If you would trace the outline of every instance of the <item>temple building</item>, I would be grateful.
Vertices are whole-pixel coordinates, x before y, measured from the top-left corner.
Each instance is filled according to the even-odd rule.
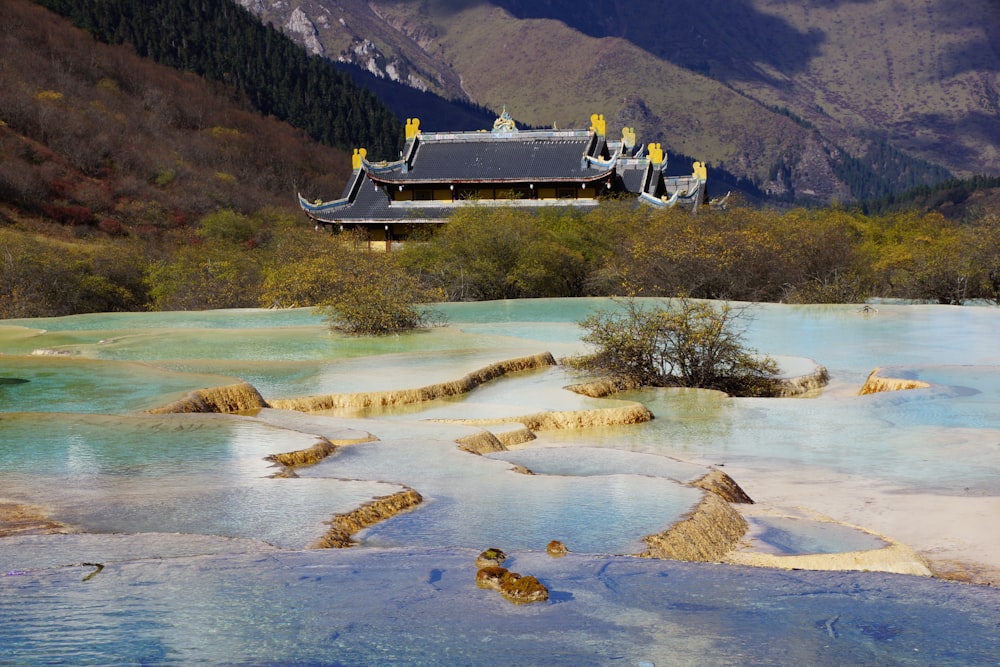
[[[693,210],[706,201],[706,166],[695,161],[691,176],[666,177],[666,160],[660,144],[637,145],[634,130],[624,127],[620,138],[608,140],[604,117],[594,114],[588,130],[519,130],[505,109],[490,131],[466,132],[421,132],[418,119],[407,119],[401,159],[390,162],[369,162],[364,148],[354,150],[352,175],[340,200],[311,202],[299,195],[300,206],[319,225],[341,230],[362,228],[372,243],[389,249],[392,242],[406,240],[417,226],[444,223],[456,208],[469,205],[526,207],[559,206],[595,206],[602,197],[632,195],[642,202],[657,207],[685,206]]]

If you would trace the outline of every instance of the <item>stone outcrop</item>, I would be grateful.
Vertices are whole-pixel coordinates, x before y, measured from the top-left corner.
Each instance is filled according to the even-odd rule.
[[[194,413],[234,413],[252,411],[268,407],[267,403],[256,388],[248,383],[243,382],[235,384],[197,390],[188,393],[184,398],[164,406],[146,411],[151,414]]]
[[[529,575],[525,576],[498,566],[488,566],[478,569],[476,577],[476,583],[478,587],[498,591],[507,600],[516,604],[524,604],[547,601],[549,596],[549,591],[536,577]]]
[[[423,501],[422,496],[416,491],[408,487],[394,494],[377,498],[347,513],[336,515],[330,522],[331,526],[324,537],[313,544],[311,548],[343,548],[356,545],[351,536],[359,531],[417,506]]]
[[[477,570],[476,581],[477,587],[487,589],[499,591],[501,587],[502,580],[509,572],[505,567],[494,565],[486,565]]]
[[[485,383],[511,373],[555,365],[556,361],[549,352],[498,362],[468,374],[458,380],[430,385],[421,388],[344,394],[335,394],[289,399],[276,399],[270,402],[272,407],[307,412],[316,412],[344,408],[363,408],[379,406],[406,405],[459,395],[468,392]]]
[[[501,578],[499,591],[504,598],[515,604],[525,604],[548,601],[549,591],[537,578],[531,575],[523,576],[514,572],[509,572]]]
[[[922,381],[905,379],[887,378],[878,376],[882,369],[876,368],[871,372],[866,381],[858,393],[860,395],[866,395],[875,393],[906,390],[924,388],[928,388],[932,385]]]

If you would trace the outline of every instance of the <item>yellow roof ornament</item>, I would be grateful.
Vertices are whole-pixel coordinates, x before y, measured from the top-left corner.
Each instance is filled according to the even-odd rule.
[[[409,140],[417,136],[420,132],[419,128],[420,124],[420,120],[417,118],[406,118],[405,135],[405,139]]]
[[[633,127],[624,127],[622,130],[622,142],[625,147],[630,150],[636,146],[636,133]]]
[[[362,167],[362,163],[365,158],[367,154],[367,150],[364,148],[355,148],[352,157],[352,166],[354,170],[358,170]]]
[[[493,132],[513,132],[517,130],[515,122],[504,107],[500,116],[494,121],[493,128]]]
[[[650,162],[655,165],[662,165],[664,154],[660,143],[650,143],[648,146],[648,151]]]
[[[590,130],[601,136],[606,136],[606,122],[603,114],[592,114],[590,119],[591,121],[591,125]]]
[[[693,177],[702,180],[707,180],[707,168],[704,162],[700,161],[695,161],[693,164]]]

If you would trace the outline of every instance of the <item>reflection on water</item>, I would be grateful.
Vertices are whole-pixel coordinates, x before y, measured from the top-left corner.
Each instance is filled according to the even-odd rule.
[[[868,315],[851,306],[759,306],[746,340],[763,352],[814,360],[828,368],[832,384],[816,399],[732,399],[716,392],[672,389],[644,390],[595,401],[561,389],[575,380],[563,367],[523,373],[489,383],[467,395],[401,408],[312,416],[269,410],[250,416],[141,414],[192,390],[246,380],[270,398],[418,387],[451,380],[496,361],[548,351],[559,357],[582,351],[576,322],[610,300],[578,299],[441,305],[450,327],[387,338],[351,338],[329,333],[311,310],[104,314],[0,323],[0,499],[37,505],[77,531],[150,536],[128,547],[86,545],[106,561],[142,559],[131,566],[110,567],[77,590],[82,573],[59,568],[0,578],[0,613],[11,611],[14,599],[44,592],[64,608],[60,633],[38,640],[40,618],[57,612],[38,597],[18,623],[0,631],[0,663],[31,647],[47,646],[54,660],[99,663],[118,653],[129,661],[178,662],[208,654],[208,661],[270,664],[283,661],[434,663],[443,651],[465,656],[477,634],[467,623],[433,641],[431,626],[419,642],[401,632],[384,634],[382,648],[361,648],[364,631],[347,619],[324,629],[302,616],[326,608],[310,596],[311,585],[338,597],[332,606],[386,610],[392,592],[372,594],[388,574],[351,593],[336,563],[363,572],[366,556],[316,555],[278,562],[273,556],[214,557],[204,571],[186,555],[162,571],[146,563],[166,533],[243,538],[293,549],[305,547],[325,531],[324,520],[407,485],[425,496],[421,507],[358,534],[374,560],[395,551],[448,549],[443,574],[414,573],[418,591],[397,580],[410,605],[473,579],[456,572],[455,550],[491,547],[538,552],[556,538],[578,553],[636,553],[640,536],[661,530],[689,511],[702,494],[686,484],[705,472],[703,464],[822,469],[904,491],[1000,497],[1000,348],[994,341],[1000,314],[997,309],[883,305]],[[627,656],[632,663],[657,657],[666,665],[679,636],[695,637],[685,650],[736,658],[712,636],[747,636],[747,621],[721,614],[716,635],[691,633],[691,590],[682,616],[668,615],[652,599],[638,606],[614,597],[587,617],[548,615],[539,626],[583,636],[610,631],[607,620],[620,615],[634,646],[653,647],[646,655],[621,645],[592,664]],[[539,439],[487,457],[460,452],[454,440],[477,429],[430,420],[501,419],[546,410],[581,410],[620,402],[641,401],[656,415],[648,424],[538,433]],[[878,652],[885,633],[865,633],[832,606],[823,611],[809,606],[808,637],[825,647],[846,636],[823,661],[806,649],[804,663],[912,663],[912,654]],[[781,553],[835,551],[877,543],[830,526],[820,530],[781,522],[769,524],[759,538]],[[292,479],[273,479],[265,455],[305,448],[346,428],[373,433],[378,442],[350,445]],[[858,398],[854,393],[876,366],[886,375],[926,380],[931,388]],[[570,610],[610,593],[575,589],[573,576],[553,570],[553,609]],[[125,596],[148,578],[161,600],[136,593],[120,616],[88,620],[82,609]],[[937,613],[931,634],[973,621],[963,607],[916,610],[922,595],[914,593],[908,608],[914,615]],[[950,649],[956,663],[971,664],[993,647],[986,631],[977,640]],[[194,624],[215,613],[233,633],[216,648]],[[47,536],[66,566],[98,555],[72,557],[84,536]],[[286,594],[269,593],[273,610],[263,622],[237,606],[275,586]],[[633,595],[653,585],[667,566],[644,565]],[[809,590],[841,586],[831,575],[803,574]],[[0,539],[0,560],[19,573],[18,551]],[[752,661],[772,662],[766,638],[749,649]],[[265,621],[271,638],[265,643],[247,637]],[[553,639],[531,634],[524,647],[553,646]],[[552,660],[556,664],[586,664],[575,651]],[[892,623],[888,606],[870,622],[877,629]],[[196,600],[182,584],[184,577],[199,581]],[[367,617],[355,615],[382,632],[389,621]],[[782,631],[773,608],[774,627],[758,628],[765,637]],[[628,588],[629,574],[614,580],[615,595]],[[494,648],[485,662],[512,662]],[[578,581],[600,581],[602,564]],[[88,645],[75,654],[59,649],[73,642]],[[261,585],[236,584],[250,572]],[[226,603],[236,588],[244,602]],[[337,593],[319,582],[338,580]],[[515,463],[536,474],[514,473]],[[198,551],[194,542],[175,553]],[[919,642],[908,649],[937,650]],[[528,559],[542,573],[548,564]]]
[[[753,520],[750,538],[759,544],[763,544],[765,548],[757,550],[763,553],[782,555],[831,554],[853,551],[863,551],[882,548],[888,545],[885,541],[873,535],[845,526],[832,523],[781,517],[759,517]]]
[[[582,410],[626,400],[643,402],[657,418],[636,426],[541,433],[536,446],[589,448],[716,463],[765,462],[780,466],[807,464],[912,488],[946,491],[955,487],[1000,496],[1000,448],[984,446],[1000,434],[1000,413],[993,409],[1000,393],[1000,349],[991,343],[996,309],[882,305],[877,314],[865,314],[850,306],[795,307],[768,305],[755,307],[747,341],[765,352],[811,359],[828,366],[832,388],[817,399],[731,399],[712,391],[667,389],[622,393],[612,401],[589,399],[560,389],[576,379],[561,367],[526,373],[485,385],[467,395],[400,408],[355,411],[349,414],[386,420],[504,418],[546,410]],[[46,437],[61,444],[46,450],[64,453],[67,467],[89,456],[113,463],[94,476],[127,477],[136,465],[152,471],[170,461],[199,461],[211,441],[174,435],[174,429],[126,436],[140,421],[95,427],[86,447],[74,446],[78,436],[48,436],[14,424],[32,423],[37,412],[127,414],[158,405],[189,390],[244,379],[258,387],[266,398],[418,387],[457,378],[497,360],[549,350],[560,356],[581,350],[576,322],[597,307],[615,307],[609,300],[581,299],[455,304],[442,304],[451,327],[382,338],[352,338],[329,333],[311,310],[104,314],[11,322],[0,328],[0,378],[0,411],[24,414],[1,423],[9,460],[47,459],[37,451]],[[872,369],[881,366],[886,374],[918,378],[933,384],[930,389],[862,397],[837,387],[857,388]],[[256,458],[287,448],[280,437],[243,438]],[[393,475],[392,465],[356,476],[369,482],[383,479],[420,486],[412,475]],[[185,462],[174,465],[176,483],[221,472]],[[592,470],[616,471],[619,464],[608,455],[589,464]],[[453,532],[429,519],[425,534]],[[234,419],[229,431],[264,428]],[[4,474],[25,474],[14,460]],[[433,461],[433,466],[461,466],[461,456],[454,462]],[[57,355],[31,355],[26,350],[54,350]],[[44,425],[49,428],[70,419],[62,416]],[[565,467],[555,466],[549,475],[565,475]],[[233,522],[251,524],[247,516],[235,516]],[[255,478],[261,490],[273,483]],[[237,470],[231,460],[221,470]],[[418,449],[417,459],[431,460]]]

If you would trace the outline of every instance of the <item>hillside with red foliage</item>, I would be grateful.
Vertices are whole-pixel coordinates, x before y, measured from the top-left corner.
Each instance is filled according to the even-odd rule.
[[[0,12],[0,220],[44,219],[74,229],[75,234],[132,235],[154,238],[195,223],[202,215],[223,208],[247,214],[267,206],[294,207],[296,191],[308,185],[323,191],[339,191],[350,169],[344,152],[321,145],[285,123],[256,114],[233,90],[137,57],[129,47],[102,45],[63,19],[27,0],[4,0]]]

